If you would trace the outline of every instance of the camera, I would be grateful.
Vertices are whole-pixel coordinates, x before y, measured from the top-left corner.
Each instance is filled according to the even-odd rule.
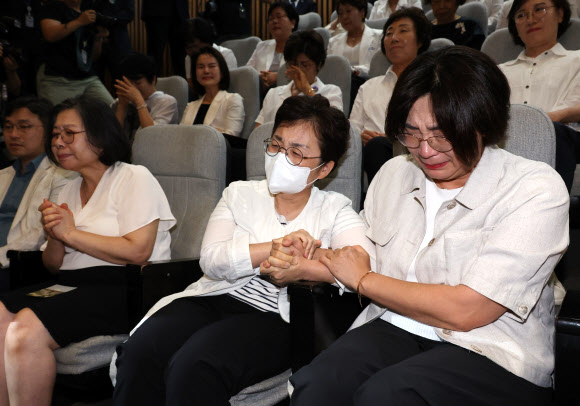
[[[96,18],[95,25],[102,26],[108,29],[114,28],[119,22],[117,18],[104,14],[105,5],[103,0],[89,0],[83,2],[83,9],[88,10],[94,10],[96,13]]]

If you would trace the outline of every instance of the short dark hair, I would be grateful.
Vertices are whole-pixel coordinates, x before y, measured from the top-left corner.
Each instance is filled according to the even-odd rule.
[[[316,95],[312,97],[304,96],[293,96],[286,98],[276,113],[272,136],[279,127],[289,127],[305,123],[311,125],[318,140],[318,144],[321,151],[321,158],[323,162],[333,161],[337,163],[347,149],[350,135],[350,124],[343,112],[336,108],[331,106],[327,98],[320,95]]]
[[[43,125],[45,139],[49,139],[52,132],[52,114],[53,106],[51,102],[46,99],[32,96],[23,96],[12,101],[6,106],[5,117],[12,115],[17,110],[24,108],[28,109],[32,114],[36,115]]]
[[[269,18],[276,8],[281,8],[284,10],[290,21],[296,21],[292,31],[297,31],[299,22],[299,15],[293,5],[286,1],[278,1],[273,3],[272,3],[268,9],[267,16]]]
[[[212,47],[208,46],[202,48],[192,56],[191,60],[192,84],[193,82],[194,92],[198,95],[205,95],[205,88],[197,81],[196,68],[198,57],[204,54],[209,54],[217,60],[220,71],[221,78],[219,84],[219,90],[227,90],[230,85],[230,76],[227,64],[221,52]]]
[[[212,45],[215,41],[214,29],[210,23],[205,19],[200,17],[196,17],[191,19],[187,20],[185,32],[185,44],[192,42],[196,39],[206,44]]]
[[[59,104],[55,107],[53,116],[56,118],[59,113],[68,110],[75,110],[80,116],[86,131],[86,136],[89,144],[101,151],[99,157],[99,161],[108,166],[115,164],[117,162],[123,162],[130,163],[131,157],[131,146],[129,140],[123,131],[112,109],[102,100],[84,95],[78,97],[68,99]],[[58,163],[51,149],[52,137],[47,137],[45,144],[45,150],[49,159],[56,164]]]
[[[466,0],[456,0],[457,7],[458,7],[466,3]],[[425,4],[431,4],[432,1],[430,0],[424,0]]]
[[[515,21],[515,15],[517,12],[528,0],[514,0],[513,4],[508,14],[508,29],[515,44],[518,45],[525,46],[518,33]],[[557,38],[560,38],[566,31],[570,25],[571,11],[568,0],[552,0],[553,3],[557,10],[563,10],[563,20],[559,23],[558,28]]]
[[[404,132],[409,111],[418,99],[426,95],[430,96],[434,116],[442,133],[451,143],[456,156],[466,167],[473,167],[477,162],[481,153],[476,132],[481,136],[482,146],[497,144],[504,138],[509,119],[510,97],[510,89],[507,79],[495,63],[485,54],[464,46],[453,46],[420,55],[408,66],[398,79],[388,106],[385,128],[387,136],[394,141],[397,134]]]
[[[355,8],[359,10],[364,11],[364,15],[363,20],[364,22],[367,17],[368,8],[368,4],[367,0],[339,0],[336,2],[336,6],[335,8],[338,15],[338,10],[340,5],[350,5]]]
[[[284,49],[284,59],[289,62],[294,61],[300,54],[304,54],[316,64],[318,71],[324,65],[326,58],[326,51],[323,40],[320,34],[312,30],[306,31],[298,31],[291,34],[286,43]]]
[[[383,28],[381,40],[381,50],[384,55],[386,55],[386,49],[385,51],[384,41],[387,29],[395,22],[403,18],[407,18],[411,19],[414,25],[417,41],[421,46],[418,50],[418,54],[425,52],[429,47],[431,43],[432,28],[432,24],[426,17],[422,9],[414,7],[403,7],[392,14],[387,20]]]
[[[122,60],[120,64],[120,69],[121,75],[126,77],[131,80],[136,80],[144,78],[150,83],[153,83],[155,79],[157,70],[155,61],[152,57],[139,53],[131,53]]]

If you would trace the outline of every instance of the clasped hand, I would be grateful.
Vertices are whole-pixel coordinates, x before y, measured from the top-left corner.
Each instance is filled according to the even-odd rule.
[[[321,245],[321,241],[314,239],[306,230],[299,230],[281,238],[273,240],[269,258],[260,264],[260,271],[262,275],[268,276],[273,283],[280,286],[302,279],[303,272],[304,261],[313,259],[316,251]]]
[[[350,246],[325,252],[320,258],[320,262],[327,267],[334,277],[352,291],[356,291],[359,281],[367,272],[371,270],[370,257],[366,251],[360,245],[355,246]]]
[[[42,204],[38,208],[42,215],[42,220],[43,228],[48,235],[53,239],[59,240],[64,243],[68,234],[72,231],[76,229],[73,213],[71,212],[66,203],[61,204],[60,206],[46,199],[44,199]]]

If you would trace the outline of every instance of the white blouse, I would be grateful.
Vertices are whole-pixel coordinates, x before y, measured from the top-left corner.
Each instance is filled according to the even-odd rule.
[[[170,260],[170,244],[171,240],[169,230],[176,222],[171,212],[169,204],[163,190],[155,178],[145,167],[118,162],[107,169],[92,196],[83,208],[80,196],[81,176],[65,185],[58,197],[58,204],[67,203],[74,216],[75,226],[79,230],[104,236],[121,237],[141,228],[155,220],[160,219],[154,248],[149,260]],[[62,270],[83,268],[103,265],[120,266],[93,257],[82,252],[66,247],[62,266]]]

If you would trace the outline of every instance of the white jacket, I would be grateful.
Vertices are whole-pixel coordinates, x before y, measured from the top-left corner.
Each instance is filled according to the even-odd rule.
[[[9,264],[6,254],[8,250],[18,250],[23,251],[38,250],[45,240],[45,236],[41,221],[41,213],[37,210],[45,197],[55,203],[62,188],[70,180],[78,175],[74,172],[67,171],[51,163],[49,159],[45,156],[33,175],[20,203],[7,238],[7,245],[0,247],[0,265],[6,268]],[[2,202],[10,186],[15,174],[15,169],[11,166],[0,171],[0,202]]]
[[[218,131],[235,136],[239,136],[243,128],[245,116],[243,103],[243,99],[238,93],[229,93],[224,90],[220,90],[213,100],[205,117],[203,124],[216,128]],[[189,103],[186,107],[180,124],[185,125],[192,125],[195,119],[199,109],[206,95],[195,101]]]
[[[264,71],[268,71],[273,61],[276,47],[276,41],[273,39],[263,41],[258,43],[256,48],[246,65],[254,68],[257,72]],[[282,66],[285,62],[283,54],[280,61],[280,66]]]
[[[360,71],[361,76],[366,77],[368,74],[371,60],[375,53],[380,50],[380,40],[382,35],[382,31],[373,29],[365,25],[359,48],[359,65],[352,67]],[[344,53],[347,46],[346,42],[348,33],[344,32],[331,38],[329,42],[327,54],[344,56]]]

